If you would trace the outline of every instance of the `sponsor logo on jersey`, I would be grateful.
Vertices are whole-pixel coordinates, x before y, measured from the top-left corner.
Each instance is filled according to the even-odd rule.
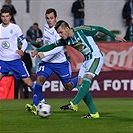
[[[10,45],[9,43],[4,41],[3,43],[2,41],[2,47],[6,49],[7,49],[11,46]]]

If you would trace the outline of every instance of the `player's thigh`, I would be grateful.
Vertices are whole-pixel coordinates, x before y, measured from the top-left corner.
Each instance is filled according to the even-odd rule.
[[[11,70],[9,66],[11,65],[9,64],[8,66],[8,61],[4,61],[0,60],[0,79],[2,79],[2,77],[8,74]]]
[[[44,84],[44,82],[45,82],[47,78],[51,76],[53,72],[53,68],[52,70],[50,66],[48,63],[40,63],[37,69],[37,83],[40,84]]]
[[[13,65],[11,65],[10,69],[11,69],[16,79],[20,79],[27,78],[30,76],[28,71],[27,70],[27,69],[24,62],[21,60],[15,60],[14,62],[13,60]]]
[[[71,80],[71,71],[72,73],[71,69],[70,64],[69,62],[67,62],[60,64],[57,68],[56,66],[56,70],[55,68],[54,71],[58,76],[63,84],[66,84],[70,82]]]
[[[91,79],[100,73],[101,69],[103,65],[103,57],[98,57],[100,58],[94,58],[90,60],[86,61],[83,63],[79,72],[79,77],[83,78],[86,77],[91,78]]]
[[[98,76],[102,68],[104,61],[102,55],[101,57],[92,59],[91,63],[87,62],[87,66],[88,66],[86,71],[85,74],[91,74],[94,78],[97,74]]]

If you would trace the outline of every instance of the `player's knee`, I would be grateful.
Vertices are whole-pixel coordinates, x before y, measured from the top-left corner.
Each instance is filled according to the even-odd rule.
[[[66,84],[64,84],[64,86],[67,91],[71,91],[73,88],[72,89],[72,84],[70,83]]]
[[[39,84],[43,85],[46,80],[47,79],[43,76],[38,76],[37,79],[36,83]]]

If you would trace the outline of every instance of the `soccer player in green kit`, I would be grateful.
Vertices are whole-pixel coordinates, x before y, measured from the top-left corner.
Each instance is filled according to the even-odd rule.
[[[69,45],[70,46],[81,52],[84,56],[84,61],[80,69],[78,77],[78,86],[77,84],[78,91],[76,96],[71,100],[69,104],[59,107],[63,110],[65,110],[69,109],[75,111],[79,110],[78,109],[78,104],[82,98],[88,107],[90,112],[90,113],[86,115],[81,117],[82,118],[98,118],[100,117],[99,114],[96,109],[91,95],[89,91],[90,86],[93,79],[96,76],[100,73],[103,63],[103,56],[100,50],[96,44],[91,36],[95,35],[98,31],[103,33],[111,37],[117,41],[121,42],[125,42],[126,40],[117,36],[116,36],[106,29],[102,27],[96,26],[91,26],[85,25],[73,28],[70,28],[69,24],[65,21],[63,20],[61,20],[56,23],[55,28],[58,34],[60,35],[61,39],[60,39],[54,43],[51,44],[40,48],[38,48],[32,52],[32,56],[33,58],[36,54],[38,58],[43,58],[39,52],[43,52],[48,51],[56,47],[61,46]]]

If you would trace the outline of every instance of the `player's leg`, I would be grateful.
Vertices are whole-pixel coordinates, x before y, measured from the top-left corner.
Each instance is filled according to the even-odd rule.
[[[26,77],[28,78],[22,78],[22,79],[25,84],[33,89],[34,89],[33,82],[30,77]]]
[[[70,63],[66,61],[66,62],[61,63],[59,64],[55,64],[53,67],[54,72],[56,73],[62,82],[62,83],[66,90],[70,91],[77,86],[78,81],[78,77],[72,78],[71,77],[71,72],[72,74],[71,70]]]
[[[42,87],[43,85],[41,83],[37,82],[35,83],[34,82],[34,87],[32,87],[33,89],[33,103],[31,104],[26,104],[26,108],[29,112],[30,111],[32,110],[32,106],[34,106],[34,110],[33,108],[34,111],[31,112],[34,112],[32,113],[36,115],[36,107],[40,101],[43,102],[45,102],[45,99],[43,98],[42,91]],[[43,78],[45,83],[45,80],[43,76],[39,76],[38,75],[37,80],[38,81]]]
[[[81,117],[84,118],[99,118],[99,114],[96,109],[93,101],[92,96],[89,91],[88,91],[86,95],[85,95],[83,99],[86,104],[88,107],[90,111],[90,113],[84,116]],[[101,70],[103,63],[103,58],[102,57],[98,59],[96,59],[92,62],[94,63],[90,63],[92,64],[88,72],[89,72],[92,77],[91,79],[93,79],[94,76],[99,74],[99,73]],[[77,100],[75,96],[75,99],[72,100],[72,103],[80,101],[79,100],[78,98]],[[85,74],[85,77],[89,78],[91,77],[87,74]],[[79,89],[81,89],[80,87]]]
[[[90,111],[90,114],[88,114],[82,117],[83,118],[91,118],[89,117],[95,118],[99,118],[99,115],[96,109],[93,101],[92,96],[89,91],[88,92],[83,99],[86,104],[88,107]],[[95,77],[95,75],[99,75],[100,72],[103,65],[103,57],[100,57],[99,63],[97,65],[96,61],[94,65],[95,66],[91,67],[96,69],[90,69],[90,71],[92,76]]]
[[[69,62],[63,62],[65,63],[61,63],[61,66],[60,64],[58,71],[59,69],[59,76],[62,82],[64,87],[65,87],[66,90],[70,91],[74,88],[77,87],[78,81],[78,76],[77,76],[73,78],[71,77],[72,75],[71,76],[72,73],[71,66]]]
[[[69,82],[69,79],[70,78],[64,79],[62,79],[62,82],[66,90],[71,91],[72,89],[77,87],[78,81],[78,76],[74,78],[71,78]],[[65,82],[65,80],[66,80],[66,81]]]
[[[42,62],[39,64],[39,66],[37,70],[37,80],[34,88],[33,103],[34,107],[33,110],[37,109],[35,108],[38,104],[40,102],[44,102],[45,103],[46,102],[42,94],[42,87],[46,80],[46,79],[52,75],[53,71],[51,68],[51,64],[50,63]],[[34,113],[32,110],[33,114],[34,114]]]
[[[0,81],[2,78],[2,73],[0,71]]]
[[[88,93],[91,83],[91,81],[95,75],[95,73],[98,74],[101,69],[101,67],[103,63],[103,59],[98,58],[96,59],[90,60],[84,63],[83,64],[81,68],[79,73],[79,77],[83,77],[84,74],[84,76],[83,81],[81,85],[78,86],[78,90],[79,89],[77,94],[71,102],[70,101],[69,108],[70,106],[72,110],[72,107],[76,112],[76,106],[79,102],[80,100],[84,98],[84,100],[88,107],[93,113],[97,111],[96,110],[93,102],[92,97],[89,92]]]
[[[3,77],[11,71],[11,69],[9,67],[7,62],[9,61],[4,61],[0,60],[0,81],[2,78]]]
[[[18,60],[8,61],[9,62],[5,61],[7,62],[1,61],[0,63],[2,67],[1,72],[3,77],[6,73],[7,73],[11,71],[11,73],[12,71],[15,77],[17,81],[18,80],[22,79],[24,82],[26,84],[31,87],[35,86],[34,85],[27,70],[25,65],[23,61],[22,63],[22,60],[16,59]]]
[[[33,91],[33,101],[32,105],[30,104],[26,104],[27,107],[31,107],[32,106],[31,112],[35,115],[36,115],[36,110],[37,106],[39,103],[40,102],[44,102],[44,103],[46,102],[43,96],[42,91],[42,87],[48,77],[52,75],[53,71],[50,67],[50,64],[45,62],[41,62],[38,67],[37,70],[37,78]]]
[[[77,89],[79,90],[83,81],[84,74],[86,69],[82,66],[84,66],[84,63],[83,63],[80,69],[78,78],[78,82]],[[70,104],[69,102],[69,104],[60,106],[61,111],[62,110],[66,110],[70,109],[76,111],[78,110],[78,106],[76,104],[75,107],[73,103]],[[71,104],[73,104],[73,107],[71,107]]]
[[[17,80],[18,80],[22,79],[25,84],[33,89],[34,89],[34,84],[31,79],[29,74],[23,61],[21,60],[15,60],[8,62],[8,65],[11,67],[9,67],[13,73],[16,79]],[[29,109],[28,107],[28,110],[31,110],[32,106],[31,105]]]
[[[13,73],[16,79],[18,80],[22,79],[26,85],[30,87],[34,87],[34,85],[26,68],[25,64],[22,60],[19,59],[11,61],[8,62],[8,66],[11,66],[9,67],[10,69]]]
[[[37,76],[37,80],[35,84],[35,86],[33,92],[33,105],[37,106],[39,102],[45,102],[45,100],[42,93],[42,88],[43,84],[46,80],[47,79],[43,76]],[[43,83],[42,84],[42,82],[43,82]]]
[[[33,99],[33,104],[37,106],[39,102],[46,102],[42,94],[42,87],[48,77],[52,75],[53,71],[50,67],[50,64],[49,63],[41,62],[38,67],[37,70],[37,78],[36,83],[34,89],[33,93],[34,91]]]
[[[72,101],[73,104],[75,105],[79,103],[81,99],[85,98],[84,97],[88,92],[90,88],[93,77],[89,74],[85,74],[85,78],[84,76],[82,84],[77,88],[79,88],[78,91],[77,95],[76,95]]]
[[[90,74],[89,76],[87,74],[88,77],[84,77],[86,78],[83,78],[83,81],[81,85],[79,86],[78,84],[78,90],[77,94],[70,102],[70,104],[62,106],[59,108],[66,110],[66,109],[70,109],[76,111],[78,110],[77,104],[79,103],[81,99],[83,99],[86,94],[87,94],[91,84],[91,80],[93,79],[89,78],[88,78],[90,76],[91,78]]]
[[[88,113],[88,114],[81,117],[82,118],[99,118],[99,113],[97,111],[93,101],[91,93],[88,91],[88,92],[83,99],[85,103],[88,107],[90,111],[90,113]]]

